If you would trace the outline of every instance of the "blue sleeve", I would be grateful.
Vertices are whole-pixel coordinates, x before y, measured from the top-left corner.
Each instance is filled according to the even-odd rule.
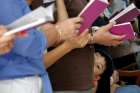
[[[27,32],[30,34],[28,36],[24,38],[19,38],[21,37],[16,38],[13,50],[12,51],[12,52],[18,54],[16,55],[20,55],[24,57],[29,57],[36,58],[42,56],[42,55],[47,43],[46,44],[46,39],[42,32],[37,31],[37,29],[33,29]],[[30,12],[30,10],[27,4],[26,0],[0,0],[0,24],[2,24],[6,25],[12,22],[29,12]]]

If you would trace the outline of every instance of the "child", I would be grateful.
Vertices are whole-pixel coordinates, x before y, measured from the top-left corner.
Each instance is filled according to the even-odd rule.
[[[94,71],[92,72],[94,72],[93,76],[94,80],[93,78],[94,93],[110,93],[110,78],[112,74],[113,70],[112,60],[107,51],[106,51],[102,49],[103,50],[97,49],[94,50],[96,51],[95,56]]]
[[[111,93],[140,93],[140,87],[136,85],[127,85],[121,86],[116,83],[119,81],[119,73],[116,71],[114,71],[112,76],[111,77]]]

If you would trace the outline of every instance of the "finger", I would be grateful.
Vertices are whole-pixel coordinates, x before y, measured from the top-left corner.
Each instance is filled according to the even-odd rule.
[[[75,24],[75,28],[78,29],[81,27],[81,24]]]
[[[14,39],[15,37],[15,35],[11,35],[9,36],[2,36],[0,40],[1,43],[6,42],[7,42]]]
[[[87,35],[89,30],[87,28],[85,31],[80,34],[80,36],[84,36]]]
[[[7,46],[3,48],[0,48],[0,54],[4,54],[9,52],[10,50],[11,49],[7,48]]]
[[[7,53],[10,52],[10,48],[9,47],[6,47],[3,49],[3,53]]]
[[[123,41],[116,41],[111,45],[113,46],[117,46],[123,43]]]
[[[120,35],[122,36],[118,35],[112,35],[112,40],[116,40],[119,41],[123,40],[126,36],[127,35]]]
[[[74,23],[80,23],[84,20],[80,17],[76,17],[71,19]]]
[[[5,27],[4,26],[0,26],[0,37],[2,35],[7,31]]]
[[[11,48],[13,47],[13,40],[11,40],[10,42],[9,40],[9,44],[8,47]]]
[[[8,43],[2,43],[4,44],[0,44],[0,48],[2,48],[8,45]]]
[[[119,45],[123,43],[125,41],[114,41],[113,40],[112,45]]]
[[[104,29],[104,31],[109,31],[113,26],[114,25],[116,24],[114,22],[110,22],[110,23],[100,28]]]

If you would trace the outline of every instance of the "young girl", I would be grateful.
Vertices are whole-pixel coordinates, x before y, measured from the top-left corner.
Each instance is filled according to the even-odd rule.
[[[110,78],[112,74],[113,70],[112,60],[107,51],[99,49],[95,49],[95,60],[93,72],[93,81],[94,93],[110,93]]]

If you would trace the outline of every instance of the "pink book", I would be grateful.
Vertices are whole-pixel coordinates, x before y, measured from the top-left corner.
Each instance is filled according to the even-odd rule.
[[[103,11],[107,8],[108,4],[108,1],[106,0],[91,0],[85,7],[81,12],[79,15],[80,16],[85,20],[83,21],[79,30],[80,33],[84,31],[86,29],[90,27],[95,20],[99,17],[102,12],[105,12]]]
[[[121,23],[133,21],[133,19],[139,16],[140,16],[140,10],[138,9],[137,8],[133,3],[130,5],[122,11],[112,18],[110,21],[116,21],[117,23]]]
[[[125,40],[131,40],[135,39],[135,33],[132,26],[130,22],[125,22],[127,23],[118,24],[113,26],[110,31],[112,34],[119,35],[125,35],[127,36],[123,39]]]

